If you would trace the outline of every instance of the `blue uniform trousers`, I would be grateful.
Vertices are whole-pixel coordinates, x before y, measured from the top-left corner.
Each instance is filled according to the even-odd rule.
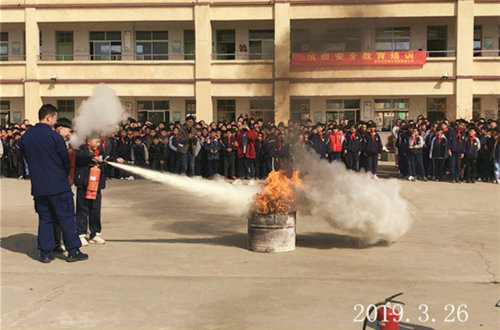
[[[35,209],[39,216],[38,239],[38,248],[41,252],[41,257],[46,258],[50,256],[55,246],[54,227],[57,222],[62,228],[64,244],[69,254],[73,256],[81,245],[80,239],[77,234],[73,196],[72,191],[62,193],[48,196],[38,196],[34,197],[35,205]]]

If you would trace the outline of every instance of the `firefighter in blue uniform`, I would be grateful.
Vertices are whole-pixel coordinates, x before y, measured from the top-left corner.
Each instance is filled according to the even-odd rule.
[[[66,146],[62,136],[52,129],[57,121],[58,110],[52,105],[46,104],[39,109],[39,123],[25,133],[21,139],[21,149],[30,169],[31,193],[34,197],[35,209],[39,216],[38,237],[38,248],[40,252],[41,262],[48,263],[54,259],[52,252],[55,247],[54,226],[56,222],[61,226],[63,233],[63,240],[69,256],[65,259],[69,262],[84,260],[88,259],[88,255],[79,251],[81,244],[77,234],[73,196],[68,178],[70,169],[70,162]]]

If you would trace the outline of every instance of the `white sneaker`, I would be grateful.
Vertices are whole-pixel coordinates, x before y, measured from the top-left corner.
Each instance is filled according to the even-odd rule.
[[[413,177],[411,176],[409,176],[408,179],[408,181],[413,181]]]
[[[89,240],[89,243],[96,244],[104,244],[107,242],[99,235],[101,234],[95,234],[97,235],[93,237],[93,238]]]
[[[134,180],[136,179],[132,176],[128,176],[130,177],[126,178],[126,180]]]
[[[79,236],[80,240],[83,248],[83,246],[85,246],[89,245],[89,243],[86,238],[85,235],[86,234],[82,234],[80,235]]]
[[[372,179],[378,180],[378,176],[375,174],[373,174],[372,177]]]

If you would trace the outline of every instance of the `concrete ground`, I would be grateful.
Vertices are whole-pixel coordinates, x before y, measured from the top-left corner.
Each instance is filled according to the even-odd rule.
[[[128,182],[112,180],[104,192],[103,215],[103,237],[108,240],[105,246],[88,246],[83,249],[91,256],[88,261],[71,264],[60,259],[46,265],[37,260],[36,241],[37,219],[29,192],[29,182],[10,179],[1,179],[1,328],[7,329],[362,329],[362,324],[354,321],[362,306],[366,306],[398,292],[405,292],[400,299],[405,302],[402,329],[500,329],[500,309],[494,306],[500,298],[499,261],[500,186],[486,183],[464,184],[410,182],[402,181],[402,194],[409,202],[415,221],[409,232],[393,245],[360,248],[354,238],[335,234],[327,223],[298,221],[297,251],[281,254],[258,254],[246,250],[246,220],[226,213],[223,207],[214,207],[209,200],[196,198],[184,192],[172,191],[166,186],[141,180]],[[426,322],[423,304],[427,305],[429,317]]]

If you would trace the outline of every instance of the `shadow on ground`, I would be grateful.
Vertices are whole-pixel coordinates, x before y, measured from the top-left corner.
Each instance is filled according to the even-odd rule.
[[[37,236],[30,233],[22,233],[16,234],[10,236],[4,237],[0,239],[0,248],[8,250],[12,252],[24,254],[31,258],[35,260],[39,260],[39,253],[37,249]]]

